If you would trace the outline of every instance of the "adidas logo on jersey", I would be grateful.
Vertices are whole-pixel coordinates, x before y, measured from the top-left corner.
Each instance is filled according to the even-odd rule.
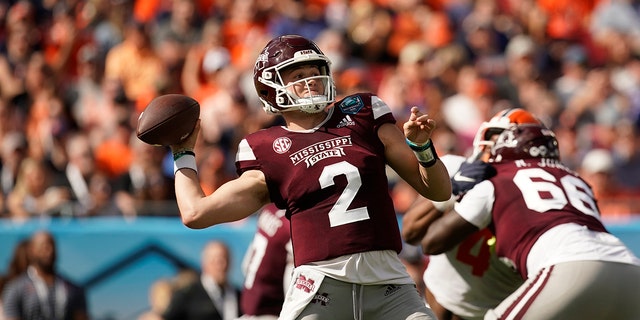
[[[355,125],[355,122],[351,119],[349,115],[346,116],[340,121],[336,127],[337,128],[339,128],[351,125]]]

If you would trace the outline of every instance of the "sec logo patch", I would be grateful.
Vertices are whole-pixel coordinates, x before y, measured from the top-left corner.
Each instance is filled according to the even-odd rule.
[[[272,145],[275,152],[279,154],[283,154],[289,150],[292,144],[292,142],[289,138],[285,137],[281,137],[274,140],[274,141]]]

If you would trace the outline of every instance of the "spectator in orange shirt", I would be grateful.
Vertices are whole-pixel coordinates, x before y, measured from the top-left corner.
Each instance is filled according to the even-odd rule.
[[[136,102],[139,112],[143,109],[151,99],[162,91],[163,85],[166,81],[165,77],[167,72],[165,66],[159,56],[154,50],[151,44],[148,25],[135,21],[131,21],[127,26],[123,42],[110,49],[107,53],[105,65],[105,81],[115,80],[119,82],[122,86],[128,99]]]
[[[215,19],[209,19],[204,24],[202,36],[200,42],[190,47],[187,53],[181,76],[181,84],[185,93],[198,101],[202,101],[205,97],[214,93],[217,89],[216,81],[211,81],[215,72],[221,67],[220,63],[229,63],[229,55],[228,51],[222,44],[221,24]],[[212,54],[209,59],[214,59],[210,61],[206,61],[207,54]],[[226,53],[226,62],[220,58],[225,58]]]

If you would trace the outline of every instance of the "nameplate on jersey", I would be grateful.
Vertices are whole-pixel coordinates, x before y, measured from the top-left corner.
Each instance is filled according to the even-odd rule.
[[[364,106],[364,102],[363,102],[361,97],[359,96],[350,96],[346,98],[340,103],[339,107],[342,112],[346,114],[355,114],[359,112]]]
[[[321,141],[305,147],[290,154],[289,157],[294,166],[304,163],[308,169],[323,159],[342,157],[346,156],[345,149],[353,146],[352,140],[350,135],[344,136]]]

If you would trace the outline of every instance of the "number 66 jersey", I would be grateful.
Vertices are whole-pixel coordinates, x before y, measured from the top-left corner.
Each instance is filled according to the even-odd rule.
[[[302,131],[293,131],[283,127],[272,127],[252,133],[240,142],[236,159],[236,167],[239,174],[249,170],[259,170],[264,173],[272,202],[279,208],[284,209],[291,222],[291,233],[295,266],[360,252],[380,250],[401,250],[401,240],[395,212],[388,188],[384,145],[378,137],[377,129],[385,123],[395,124],[395,119],[387,105],[378,98],[370,94],[358,94],[349,96],[330,107],[325,120],[313,129]]]
[[[614,236],[610,235],[600,220],[596,199],[587,183],[556,159],[526,159],[494,164],[498,173],[495,177],[480,183],[468,192],[460,203],[456,204],[455,210],[468,221],[479,227],[489,227],[497,237],[496,253],[515,267],[525,279],[543,267],[566,261],[599,260],[626,263],[637,263],[637,259]],[[601,244],[592,243],[583,238],[580,230],[590,230],[602,233],[601,238],[608,237],[612,240],[603,247],[596,247]]]

